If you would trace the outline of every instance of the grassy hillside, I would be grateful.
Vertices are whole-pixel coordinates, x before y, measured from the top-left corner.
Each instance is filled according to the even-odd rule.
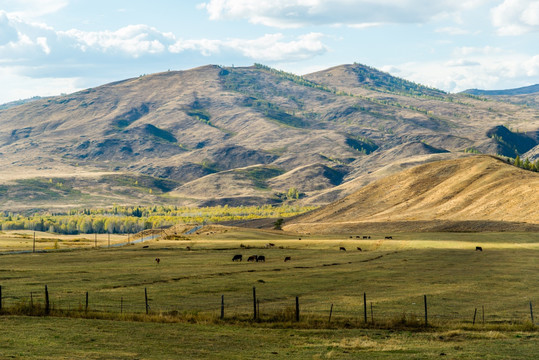
[[[285,201],[279,194],[294,186],[312,203],[323,204],[336,198],[321,195],[380,169],[392,169],[391,164],[404,158],[446,152],[448,157],[458,157],[467,151],[517,156],[525,153],[538,144],[539,119],[537,109],[460,94],[449,94],[401,79],[360,64],[340,66],[302,77],[260,65],[239,68],[235,67],[205,66],[186,71],[170,71],[121,81],[63,96],[42,99],[0,110],[0,165],[4,170],[0,176],[0,210],[110,205],[114,203],[133,204],[169,203],[198,205],[209,204],[265,204]],[[109,173],[135,180],[143,176],[176,184],[173,189],[133,189],[129,182],[119,185]],[[280,178],[256,177],[248,167],[278,169]],[[53,178],[72,184],[69,192],[40,184]],[[13,201],[12,192],[25,201]],[[419,143],[424,146],[405,146]]]
[[[536,203],[537,191],[539,187],[539,174],[517,168],[498,159],[487,156],[475,156],[462,159],[436,162],[418,166],[381,179],[336,202],[295,219],[288,229],[306,229],[315,224],[318,229],[327,228],[334,231],[341,226],[372,222],[380,224],[394,222],[407,223],[437,221],[477,221],[478,230],[486,224],[480,222],[519,222],[539,225],[539,214]]]

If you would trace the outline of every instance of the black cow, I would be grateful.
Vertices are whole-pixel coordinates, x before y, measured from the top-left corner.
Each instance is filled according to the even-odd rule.
[[[386,236],[385,239],[392,239],[392,236]]]
[[[346,248],[344,247],[340,247],[340,251],[346,251]]]
[[[240,261],[241,263],[242,259],[242,255],[240,254],[236,255],[234,255],[232,261]]]
[[[157,264],[158,266],[160,262],[160,258],[156,258],[155,260]]]
[[[363,250],[359,247],[357,247],[358,252],[359,251],[361,251]]]
[[[290,256],[286,256],[284,260],[284,262],[291,261],[291,257]]]
[[[251,255],[253,256],[249,256],[247,261],[249,262],[253,262],[257,261],[257,255]]]
[[[366,236],[361,237],[364,239],[365,239],[369,238]]]
[[[256,258],[256,262],[265,262],[265,256],[263,255],[261,255]]]
[[[482,247],[478,246],[477,245],[475,250],[478,251],[482,251],[483,250]]]

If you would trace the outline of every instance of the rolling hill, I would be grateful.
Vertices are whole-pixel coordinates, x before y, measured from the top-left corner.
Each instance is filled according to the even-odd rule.
[[[483,155],[428,163],[382,178],[331,204],[291,220],[284,229],[305,232],[313,231],[322,232],[349,232],[355,229],[373,229],[395,231],[399,229],[431,230],[452,228],[454,230],[469,231],[491,229],[539,229],[539,208],[536,201],[539,188],[539,174],[519,169],[497,158]]]
[[[471,89],[463,91],[463,93],[468,93],[468,94],[481,96],[488,95],[509,95],[507,96],[516,95],[524,95],[536,93],[539,93],[539,84],[529,86],[512,89],[500,90],[487,90]]]
[[[441,159],[462,157],[467,152],[512,155],[528,153],[538,146],[539,110],[529,107],[479,98],[465,94],[449,94],[401,79],[360,64],[343,65],[301,77],[257,64],[250,67],[225,67],[210,65],[184,71],[169,71],[125,80],[62,96],[40,99],[0,110],[0,210],[62,209],[84,206],[109,206],[113,204],[181,204],[185,205],[232,204],[264,204],[291,201],[283,195],[293,186],[302,194],[298,201],[314,204],[327,204],[378,178],[417,164]]]

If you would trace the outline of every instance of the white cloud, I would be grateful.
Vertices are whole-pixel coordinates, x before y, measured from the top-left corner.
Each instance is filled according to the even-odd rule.
[[[13,86],[0,86],[0,103],[29,98],[37,95],[44,96],[50,96],[57,95],[61,92],[71,93],[78,90],[82,87],[77,86],[77,78],[33,78],[26,76],[20,74],[21,69],[14,67],[0,67],[0,77],[4,83],[11,84]]]
[[[154,54],[163,53],[168,45],[174,43],[175,39],[174,35],[170,33],[163,33],[154,28],[144,25],[131,25],[115,31],[87,32],[76,30],[71,30],[64,32],[59,32],[59,36],[66,39],[83,52],[92,51],[96,51],[106,53],[121,53],[136,58],[146,54]]]
[[[198,51],[204,55],[208,56],[224,52],[231,52],[238,53],[247,58],[272,62],[277,61],[296,61],[306,59],[326,52],[327,48],[320,39],[324,36],[319,33],[310,33],[305,35],[300,35],[297,40],[285,41],[283,34],[267,34],[260,38],[251,40],[239,39],[217,40],[207,40],[209,39],[180,41],[170,47],[170,51],[174,53],[179,53],[188,50],[193,50]]]
[[[504,0],[504,2],[491,10],[492,21],[494,26],[497,27],[498,34],[503,35],[513,35],[511,36],[521,35],[526,33],[539,31],[539,0]]]
[[[457,92],[472,88],[489,89],[500,89],[530,85],[534,83],[539,83],[539,55],[533,56],[505,51],[499,48],[485,47],[483,48],[461,48],[454,50],[453,59],[446,61],[433,61],[421,63],[417,62],[402,64],[396,66],[400,71],[399,76],[424,84],[453,92]]]
[[[244,60],[266,62],[287,62],[303,60],[320,55],[328,51],[322,40],[323,34],[311,33],[290,37],[279,34],[269,34],[253,39],[193,39],[179,40],[174,34],[162,32],[155,28],[145,25],[130,25],[114,31],[85,31],[74,29],[66,31],[58,31],[45,25],[24,21],[11,14],[0,12],[0,66],[17,66],[18,74],[36,78],[56,77],[86,77],[98,68],[103,76],[118,75],[118,69],[125,71],[128,66],[144,73],[148,70],[145,64],[152,64],[153,69],[160,70],[187,59],[195,65],[208,61],[202,57],[212,56],[211,62],[218,63],[240,62]]]
[[[464,67],[477,66],[481,65],[478,61],[474,61],[462,59],[457,59],[459,60],[451,60],[446,62],[446,66],[455,67]]]
[[[498,47],[486,46],[483,47],[458,47],[453,50],[453,55],[457,57],[478,55],[480,56],[484,55],[485,56],[496,56],[507,52],[503,49]]]
[[[0,47],[7,44],[18,40],[18,33],[11,23],[11,20],[6,12],[0,11]]]
[[[2,0],[2,7],[14,15],[21,18],[28,19],[34,19],[47,14],[51,14],[57,12],[69,4],[69,0]]]
[[[468,35],[470,32],[467,30],[461,28],[455,27],[445,27],[443,28],[439,28],[435,30],[438,33],[445,33],[451,35]]]
[[[472,8],[484,2],[484,0],[472,0],[464,1],[442,0],[432,1],[416,0],[281,0],[210,0],[209,2],[201,3],[199,7],[206,10],[211,20],[232,19],[245,19],[252,23],[281,28],[291,28],[309,25],[330,25],[343,24],[355,26],[389,23],[424,23],[443,16]]]

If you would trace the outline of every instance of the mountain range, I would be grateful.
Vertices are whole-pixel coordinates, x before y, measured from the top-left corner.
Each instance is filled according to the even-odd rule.
[[[284,201],[321,205],[337,200],[374,181],[416,165],[438,160],[462,158],[479,153],[535,159],[539,158],[539,109],[508,98],[498,100],[470,94],[450,94],[402,79],[361,64],[343,65],[300,77],[255,63],[252,67],[226,67],[210,65],[184,71],[169,71],[120,81],[62,96],[38,99],[0,110],[0,210],[12,211],[42,209],[58,211],[71,207],[123,204],[239,205],[280,203]]]

